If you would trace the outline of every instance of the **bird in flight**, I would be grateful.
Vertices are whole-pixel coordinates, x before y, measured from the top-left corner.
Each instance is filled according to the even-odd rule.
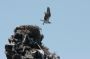
[[[50,7],[47,7],[47,11],[46,11],[44,16],[44,20],[40,20],[43,21],[43,26],[44,24],[45,23],[49,23],[50,25],[51,21],[50,23],[49,19],[51,16]]]

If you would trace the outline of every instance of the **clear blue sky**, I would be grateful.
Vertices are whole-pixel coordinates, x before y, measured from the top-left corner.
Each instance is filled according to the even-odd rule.
[[[42,29],[42,33],[43,33],[45,37],[43,41],[43,42],[46,46],[50,48],[51,51],[55,52],[62,57],[60,58],[63,59],[90,59],[90,0],[0,0],[0,59],[6,59],[4,51],[4,47],[7,42],[8,42],[7,40],[13,32],[14,28],[17,26],[24,24],[35,24],[41,27]],[[39,20],[42,19],[44,14],[43,14],[46,9],[47,6],[50,6],[52,14],[52,17],[50,19],[52,23],[53,24],[47,24],[43,26],[41,21]]]

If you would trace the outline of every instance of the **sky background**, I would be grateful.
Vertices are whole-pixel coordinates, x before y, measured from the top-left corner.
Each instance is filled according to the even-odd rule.
[[[5,49],[4,48],[5,44],[9,41],[7,40],[13,33],[14,28],[20,25],[29,25],[31,24],[40,26],[42,29],[42,33],[44,34],[44,38],[43,41],[44,45],[48,47],[49,48],[51,52],[56,52],[61,58],[62,59],[90,59],[90,0],[0,0],[0,59],[6,59],[5,52],[4,53]],[[50,21],[53,23],[49,24],[42,25],[42,21],[41,23],[40,19],[43,19],[44,13],[46,10],[46,9],[48,5],[51,9],[52,17],[51,15]]]

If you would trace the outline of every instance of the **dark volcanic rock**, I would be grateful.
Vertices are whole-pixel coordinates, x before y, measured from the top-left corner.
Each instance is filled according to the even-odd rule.
[[[43,34],[41,34],[40,30],[42,29],[37,26],[29,25],[21,25],[23,26],[16,27],[14,31],[14,34],[12,35],[11,36],[8,40],[9,44],[6,44],[5,46],[5,50],[7,59],[60,59],[60,57],[53,53],[49,52],[49,49],[43,45],[42,41],[44,37]]]

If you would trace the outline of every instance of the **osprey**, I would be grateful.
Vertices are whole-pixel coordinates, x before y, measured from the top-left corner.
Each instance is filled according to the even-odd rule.
[[[47,11],[46,11],[44,16],[44,20],[42,20],[43,22],[43,26],[44,24],[45,23],[51,23],[49,20],[49,19],[51,16],[50,7],[47,7]]]

